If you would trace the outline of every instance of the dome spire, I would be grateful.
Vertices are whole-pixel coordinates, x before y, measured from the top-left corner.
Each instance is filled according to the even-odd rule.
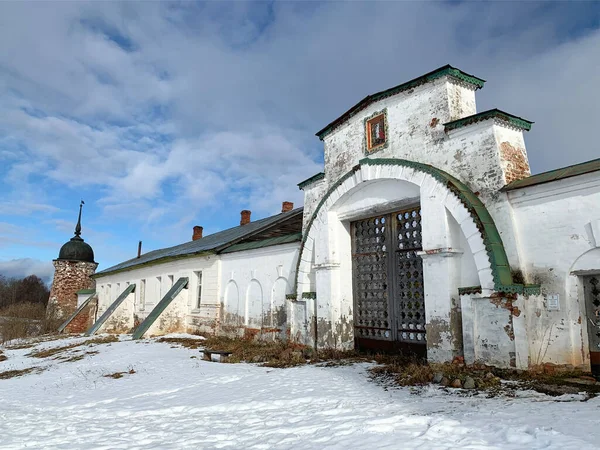
[[[75,228],[75,237],[80,238],[81,232],[81,224],[82,206],[84,205],[84,201],[82,200],[81,199],[79,211],[78,221]]]

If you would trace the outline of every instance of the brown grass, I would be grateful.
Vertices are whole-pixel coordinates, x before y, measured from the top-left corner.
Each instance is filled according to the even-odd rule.
[[[37,351],[33,351],[26,355],[26,356],[38,358],[48,358],[59,354],[74,348],[82,346],[92,346],[96,345],[113,343],[118,341],[118,337],[111,335],[94,338],[86,341],[85,341],[64,346],[60,347],[56,347]]]
[[[13,340],[43,335],[49,333],[54,332],[62,322],[62,318],[55,317],[55,314],[46,314],[46,307],[38,303],[17,303],[4,308],[0,310],[0,343],[4,344]]]
[[[104,377],[116,379],[122,378],[124,375],[129,374],[135,374],[136,372],[132,367],[129,371],[125,372],[117,372],[110,374],[104,375]]]
[[[43,371],[45,369],[38,367],[32,367],[30,368],[18,370],[12,370],[1,372],[0,373],[0,379],[8,379],[17,377],[25,375],[34,372],[39,373]]]

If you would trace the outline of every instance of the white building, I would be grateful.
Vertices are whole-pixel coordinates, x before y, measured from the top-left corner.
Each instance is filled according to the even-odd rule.
[[[547,363],[600,371],[600,159],[531,177],[523,135],[533,122],[496,110],[476,113],[475,93],[485,82],[448,65],[414,80],[367,97],[316,134],[324,143],[325,171],[299,184],[305,195],[304,207],[169,249],[153,252],[95,274],[102,313],[129,282],[137,285],[128,310],[113,317],[114,331],[128,331],[151,310],[179,277],[189,278],[188,288],[160,314],[148,334],[176,330],[212,330],[223,333],[286,336],[306,344],[327,347],[395,350],[423,355],[433,361],[451,361],[456,358],[507,367],[528,368]],[[229,232],[237,236],[229,242],[216,242]]]

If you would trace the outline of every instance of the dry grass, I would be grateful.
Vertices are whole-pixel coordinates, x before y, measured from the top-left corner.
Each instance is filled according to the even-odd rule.
[[[12,370],[1,372],[0,373],[0,379],[8,379],[17,377],[25,375],[33,372],[38,373],[42,372],[45,369],[38,367],[32,367],[30,368],[18,370]]]
[[[103,377],[109,378],[118,379],[123,377],[124,375],[129,374],[135,374],[136,372],[132,367],[129,371],[125,372],[117,372],[110,374],[103,375],[105,376]]]
[[[175,345],[179,345],[191,349],[203,348],[205,345],[205,341],[201,339],[187,338],[158,338],[157,342],[165,343],[169,343]]]
[[[49,358],[77,347],[86,346],[90,346],[113,343],[118,341],[118,337],[112,335],[108,335],[95,338],[89,340],[60,347],[56,347],[37,351],[33,351],[26,355],[30,357],[41,358]]]
[[[31,337],[38,336],[56,331],[58,327],[62,322],[62,318],[57,317],[53,314],[46,314],[46,308],[43,304],[35,303],[17,303],[4,308],[0,310],[0,343],[4,344],[13,340]]]

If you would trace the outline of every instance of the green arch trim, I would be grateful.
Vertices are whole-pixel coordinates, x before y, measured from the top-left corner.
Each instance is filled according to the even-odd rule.
[[[296,288],[298,281],[300,264],[308,234],[319,211],[331,194],[346,180],[363,166],[370,166],[386,165],[407,167],[427,174],[443,184],[459,199],[469,212],[477,227],[482,237],[490,263],[493,276],[495,291],[504,293],[533,295],[540,293],[540,286],[514,283],[510,267],[504,246],[499,232],[488,210],[478,197],[466,184],[444,171],[433,166],[408,160],[391,158],[365,158],[360,160],[358,165],[339,179],[327,192],[317,206],[308,223],[303,237],[296,270]]]

